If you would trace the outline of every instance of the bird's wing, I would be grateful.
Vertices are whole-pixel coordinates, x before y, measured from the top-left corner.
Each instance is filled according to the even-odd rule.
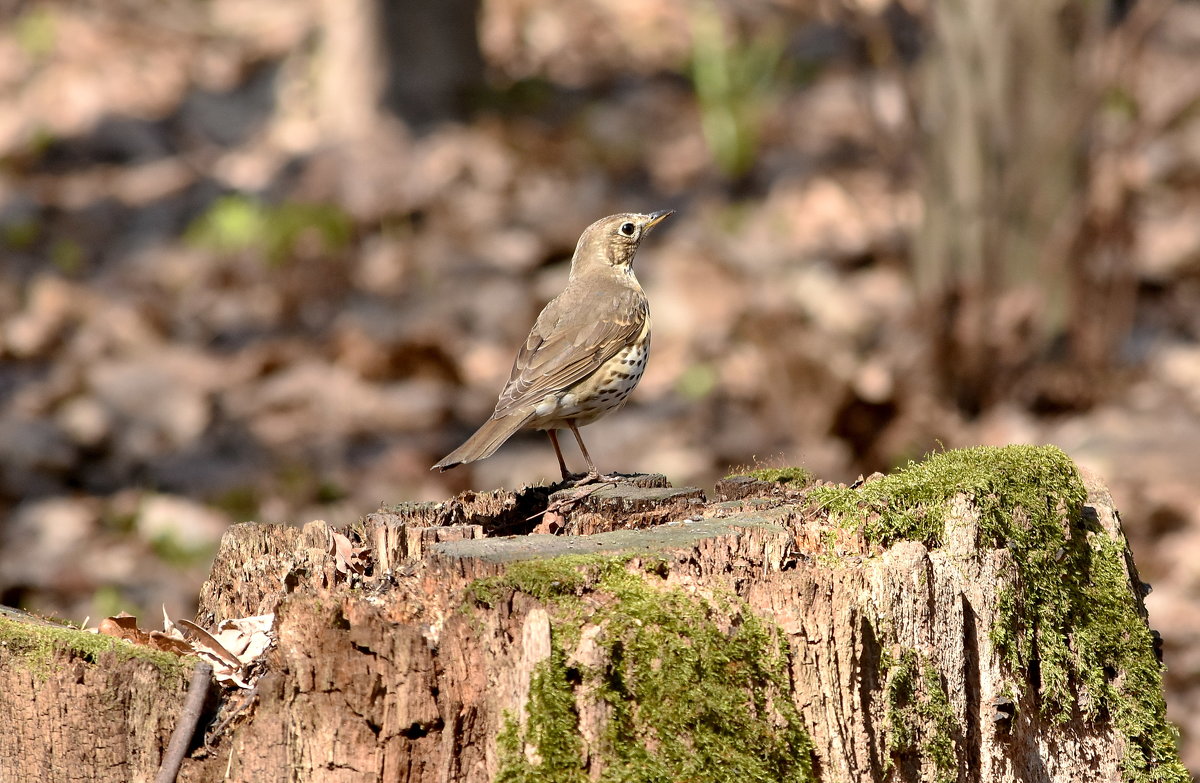
[[[548,394],[564,391],[588,376],[633,341],[641,332],[648,317],[648,305],[641,291],[629,289],[613,293],[607,293],[583,300],[577,308],[563,304],[570,298],[561,296],[550,302],[542,312],[517,356],[508,382],[500,395],[493,418],[506,416],[523,407],[539,402]]]

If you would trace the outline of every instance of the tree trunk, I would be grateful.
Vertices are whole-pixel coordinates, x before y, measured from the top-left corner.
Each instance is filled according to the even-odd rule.
[[[1186,779],[1164,716],[1160,670],[1118,518],[1106,490],[1051,447],[955,451],[857,488],[799,486],[743,477],[718,483],[718,500],[704,502],[696,489],[670,489],[661,478],[550,493],[545,487],[464,495],[440,504],[407,504],[379,511],[343,530],[356,545],[372,547],[354,562],[337,555],[329,526],[238,525],[226,535],[201,599],[200,622],[274,611],[276,641],[251,701],[232,693],[209,722],[208,747],[184,762],[181,781],[571,781],[602,780],[1041,781]],[[88,776],[41,775],[46,779],[129,780],[129,767],[114,765]]]
[[[421,129],[437,122],[464,118],[472,96],[484,84],[484,64],[477,36],[478,0],[409,0],[399,3],[376,0],[321,0],[324,57],[322,61],[322,115],[337,138],[351,140],[369,135],[386,111]]]
[[[1127,94],[1130,66],[1162,6],[1148,2],[1121,25],[1110,19],[1110,4],[1063,0],[953,0],[930,5],[930,51],[923,60],[918,101],[923,139],[924,219],[914,253],[914,274],[934,352],[930,376],[970,415],[1009,398],[1045,410],[1091,407],[1111,385],[1095,381],[1110,374],[1132,322],[1137,270],[1132,257],[1138,194],[1125,173],[1137,138],[1136,123],[1114,108],[1113,95]]]

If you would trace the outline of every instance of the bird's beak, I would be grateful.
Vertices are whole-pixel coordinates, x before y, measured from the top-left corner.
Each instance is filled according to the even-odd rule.
[[[647,215],[648,219],[643,230],[647,230],[653,227],[674,213],[674,210],[667,209],[654,212]]]

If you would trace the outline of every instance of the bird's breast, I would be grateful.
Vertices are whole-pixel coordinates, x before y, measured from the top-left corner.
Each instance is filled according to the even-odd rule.
[[[563,392],[546,396],[535,408],[535,417],[529,426],[536,429],[550,429],[559,426],[568,419],[574,419],[578,425],[587,424],[621,407],[641,379],[648,361],[650,345],[650,325],[648,319],[637,339],[619,351],[587,377]]]

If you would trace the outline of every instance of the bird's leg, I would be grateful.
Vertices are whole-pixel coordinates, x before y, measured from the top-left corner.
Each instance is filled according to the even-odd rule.
[[[564,481],[569,481],[571,477],[560,448],[557,436],[557,430],[548,428],[547,433],[551,441],[554,448],[559,465],[562,477]]]
[[[567,423],[575,438],[586,461],[589,468],[589,472],[579,483],[586,484],[605,479],[597,470],[588,452],[574,420],[568,419]]]

